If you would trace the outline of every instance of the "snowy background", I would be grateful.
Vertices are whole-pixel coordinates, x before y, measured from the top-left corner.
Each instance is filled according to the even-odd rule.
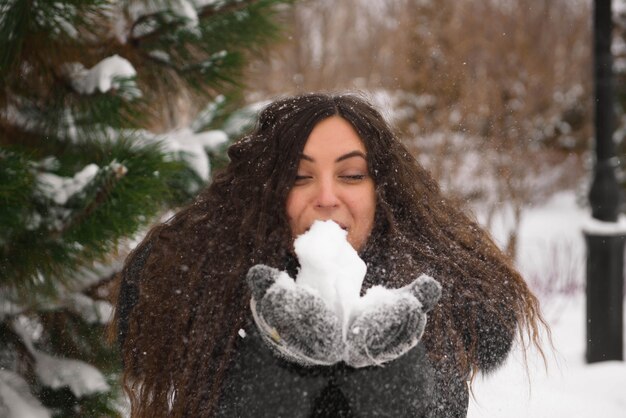
[[[0,204],[0,241],[14,257],[6,259],[0,283],[0,326],[11,342],[0,341],[0,417],[107,416],[106,410],[117,407],[113,352],[97,337],[112,313],[110,279],[120,268],[127,246],[112,248],[161,209],[181,204],[162,193],[173,185],[190,196],[209,179],[227,140],[239,137],[248,117],[273,96],[306,91],[355,89],[370,92],[418,157],[450,194],[471,205],[482,199],[483,219],[504,249],[512,231],[518,231],[517,265],[540,299],[554,336],[554,350],[546,343],[547,369],[536,352],[514,353],[504,367],[492,375],[474,381],[469,417],[626,417],[626,362],[585,365],[584,246],[581,229],[590,216],[578,203],[586,200],[569,191],[588,180],[592,111],[590,2],[586,0],[521,0],[512,2],[473,0],[323,0],[295,2],[294,9],[280,7],[286,36],[263,55],[258,53],[270,31],[258,14],[244,12],[221,7],[227,2],[206,0],[78,2],[71,0],[35,1],[0,1],[0,62],[11,63],[3,73],[0,100],[0,176],[12,199]],[[626,0],[614,0],[615,24],[613,50],[620,102],[616,135],[622,156],[626,151],[625,83],[626,77]],[[230,115],[230,89],[214,88],[222,95],[194,99],[199,80],[211,87],[230,72],[240,52],[258,59],[246,71],[246,102],[257,104]],[[163,32],[152,15],[169,4],[172,10],[163,14]],[[182,74],[196,68],[203,76],[187,84]],[[115,199],[105,199],[116,184],[142,184],[138,189],[115,187]],[[21,295],[7,290],[16,285],[35,288]],[[91,231],[63,240],[58,238],[71,230]],[[523,208],[520,230],[511,213]],[[156,141],[172,155],[157,156]],[[92,216],[97,205],[106,216]],[[189,169],[173,168],[180,159]],[[64,319],[62,328],[48,318]]]
[[[583,226],[590,220],[589,212],[577,205],[575,192],[561,192],[552,197],[546,204],[529,209],[523,215],[519,240],[519,267],[529,281],[540,298],[544,315],[551,327],[554,346],[554,351],[546,342],[544,349],[547,359],[547,369],[538,353],[534,351],[528,352],[528,368],[525,368],[523,354],[517,349],[503,367],[489,376],[478,376],[474,382],[468,417],[473,418],[539,418],[543,417],[558,418],[564,417],[589,418],[595,417],[612,418],[626,418],[626,363],[615,361],[587,365],[584,360],[585,350],[585,300],[584,295],[585,265],[585,247],[582,231]],[[500,224],[492,232],[497,241],[507,222],[506,216],[502,216]],[[541,271],[543,280],[535,279]]]

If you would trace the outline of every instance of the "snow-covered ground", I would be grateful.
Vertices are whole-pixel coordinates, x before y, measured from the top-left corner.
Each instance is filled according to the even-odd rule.
[[[597,418],[626,418],[626,362],[611,361],[589,365],[585,363],[585,321],[584,276],[585,250],[582,228],[589,218],[588,211],[577,208],[574,193],[564,192],[555,196],[545,205],[527,210],[522,222],[519,240],[519,267],[529,279],[541,300],[543,312],[551,327],[554,346],[553,350],[548,343],[544,344],[547,360],[547,368],[536,351],[528,351],[528,368],[520,350],[515,351],[504,366],[489,376],[478,376],[473,383],[473,396],[470,401],[468,418],[548,418]],[[494,236],[498,240],[499,229],[495,227]]]

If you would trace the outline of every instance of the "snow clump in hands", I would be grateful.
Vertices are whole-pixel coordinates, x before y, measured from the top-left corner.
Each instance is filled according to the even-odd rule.
[[[260,264],[251,268],[246,277],[252,294],[251,305],[254,320],[265,342],[285,359],[304,365],[329,365],[342,361],[353,367],[380,365],[396,358],[413,348],[421,338],[426,322],[426,312],[432,309],[441,296],[441,286],[431,277],[422,275],[405,287],[398,289],[388,289],[382,286],[374,286],[361,298],[360,292],[367,267],[347,240],[347,232],[333,221],[316,221],[307,232],[295,240],[294,247],[301,266],[295,281],[285,272]]]
[[[301,267],[296,277],[295,283],[300,286],[306,286],[317,293],[336,314],[345,328],[351,313],[360,301],[360,292],[367,268],[363,261],[347,240],[347,232],[334,222],[330,221],[315,221],[309,230],[297,238],[294,243],[294,248]]]

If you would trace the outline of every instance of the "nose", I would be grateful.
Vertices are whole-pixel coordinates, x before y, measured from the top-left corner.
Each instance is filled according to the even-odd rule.
[[[339,204],[339,198],[337,192],[336,186],[332,180],[328,179],[326,180],[320,181],[316,193],[315,206],[321,209],[336,208]]]

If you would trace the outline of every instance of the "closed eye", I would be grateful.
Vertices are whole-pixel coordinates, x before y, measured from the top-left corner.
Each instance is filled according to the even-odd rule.
[[[350,183],[354,183],[359,182],[366,178],[367,176],[363,174],[359,174],[357,175],[348,175],[340,176],[341,179],[345,181]]]
[[[294,184],[296,185],[303,184],[308,180],[312,178],[311,176],[300,175],[296,175]]]

